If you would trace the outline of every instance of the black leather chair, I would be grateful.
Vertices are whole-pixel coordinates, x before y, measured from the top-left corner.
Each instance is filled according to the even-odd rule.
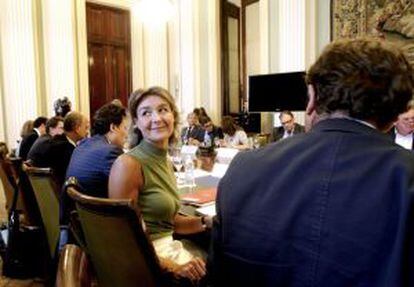
[[[134,286],[170,286],[174,285],[171,274],[164,273],[161,268],[152,245],[148,239],[142,227],[141,219],[133,201],[128,199],[120,199],[118,200],[99,198],[88,196],[81,193],[72,186],[67,189],[68,194],[75,202],[77,210],[86,242],[86,250],[90,258],[97,276],[99,286],[117,286],[121,287]]]
[[[57,255],[57,247],[59,240],[60,229],[59,222],[59,202],[58,198],[59,190],[58,186],[53,176],[52,170],[49,168],[38,168],[25,166],[24,168],[29,178],[40,212],[44,229],[46,236],[48,245],[50,258],[54,261]]]

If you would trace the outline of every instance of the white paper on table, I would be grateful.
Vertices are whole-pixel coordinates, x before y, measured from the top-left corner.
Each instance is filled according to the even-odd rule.
[[[210,175],[210,173],[204,170],[200,169],[195,169],[194,172],[194,177],[196,178]]]
[[[193,158],[197,157],[196,156],[196,153],[198,149],[198,147],[193,145],[183,145],[181,148],[181,154],[184,155],[189,155]]]
[[[217,154],[216,159],[216,160],[218,163],[222,163],[229,164],[235,156],[239,151],[238,149],[230,148],[220,148],[216,149]]]
[[[200,215],[213,216],[217,215],[216,214],[216,207],[215,203],[212,203],[212,204],[198,208],[196,209],[196,213]]]
[[[228,164],[219,163],[215,163],[212,170],[211,175],[215,177],[222,178],[225,174],[229,166]]]

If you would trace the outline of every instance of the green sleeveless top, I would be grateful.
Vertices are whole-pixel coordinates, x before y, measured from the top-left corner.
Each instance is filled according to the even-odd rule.
[[[159,148],[144,140],[142,140],[140,144],[127,153],[137,159],[141,165],[144,178],[144,184],[142,190],[139,191],[138,200],[138,205],[146,225],[147,230],[152,240],[173,234],[173,220],[179,209],[179,196],[177,192],[177,186],[172,164],[167,157],[167,151]]]

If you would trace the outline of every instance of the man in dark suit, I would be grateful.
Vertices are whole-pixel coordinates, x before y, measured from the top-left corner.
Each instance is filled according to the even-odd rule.
[[[27,158],[33,166],[40,167],[48,167],[50,159],[48,157],[47,152],[49,151],[51,140],[54,136],[64,133],[64,120],[61,116],[56,116],[49,119],[46,124],[46,134],[42,135],[41,137],[37,138],[30,150],[28,154]]]
[[[399,115],[398,120],[390,131],[389,133],[394,141],[396,143],[409,150],[414,150],[414,101],[410,101],[408,111],[405,112]]]
[[[285,111],[280,112],[279,116],[280,122],[282,126],[273,129],[272,137],[273,141],[278,141],[278,140],[287,138],[297,134],[305,132],[305,130],[303,126],[296,123],[295,120],[293,113],[290,111],[285,110]]]
[[[67,177],[73,176],[77,178],[83,189],[90,195],[102,197],[107,197],[108,183],[109,173],[113,163],[119,155],[123,153],[123,147],[127,138],[127,126],[126,111],[124,107],[112,103],[102,106],[96,113],[94,117],[93,130],[93,136],[82,141],[73,153],[67,172]]]
[[[34,127],[32,132],[23,138],[19,148],[19,152],[18,153],[20,158],[24,161],[27,159],[27,156],[32,146],[38,137],[44,135],[46,132],[46,123],[48,119],[45,117],[40,117],[36,118],[33,125]]]
[[[87,136],[89,131],[89,121],[85,116],[78,112],[71,112],[65,117],[63,127],[64,133],[55,135],[55,136],[40,146],[39,151],[41,148],[41,153],[33,153],[32,164],[39,167],[51,167],[59,185],[63,185],[65,179],[66,171],[70,161],[74,149],[79,141]]]
[[[183,128],[181,132],[181,138],[183,143],[186,144],[190,144],[199,145],[204,139],[204,131],[200,125],[198,116],[194,113],[189,113],[187,117],[188,126]]]
[[[414,87],[413,70],[401,51],[384,41],[360,39],[338,41],[329,45],[308,72],[309,100],[306,112],[306,123],[311,131],[267,146],[262,149],[240,153],[233,160],[226,174],[219,184],[216,206],[217,214],[212,233],[212,251],[209,258],[208,270],[215,286],[280,286],[289,287],[316,286],[320,287],[365,286],[387,287],[414,286],[414,155],[394,143],[385,133],[392,125],[399,113],[405,111]]]
[[[125,108],[117,104],[110,103],[103,106],[95,113],[92,131],[92,137],[82,140],[74,151],[66,173],[67,178],[71,177],[75,177],[86,194],[98,197],[108,197],[108,183],[110,170],[114,162],[123,152],[123,148],[128,136],[127,118]],[[69,219],[69,214],[74,208],[74,203],[65,193],[61,203],[61,209],[60,220],[61,224],[67,224]]]
[[[61,185],[64,183],[66,172],[74,150],[79,142],[83,139],[87,137],[89,133],[89,119],[82,114],[74,111],[66,115],[64,123],[64,134],[56,135],[51,141],[51,145],[50,152],[48,156],[50,159],[50,166],[54,171],[58,180]]]
[[[224,137],[223,132],[221,128],[217,126],[215,126],[211,119],[207,116],[202,116],[200,119],[200,123],[204,130],[204,134],[203,145],[207,147],[213,146],[215,144],[215,140],[218,139],[223,139]]]

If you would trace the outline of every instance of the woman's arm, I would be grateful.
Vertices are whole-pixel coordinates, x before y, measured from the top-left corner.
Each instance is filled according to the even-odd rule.
[[[246,133],[242,130],[237,130],[235,136],[237,139],[238,144],[233,146],[234,148],[241,149],[248,149],[249,147],[248,142],[248,138]]]
[[[212,222],[212,221],[211,217],[207,216],[202,217],[192,216],[185,216],[178,214],[177,214],[174,219],[174,232],[178,234],[191,234],[201,232],[205,230],[207,228],[211,228]]]
[[[142,169],[140,163],[135,159],[129,155],[123,154],[115,161],[111,169],[109,179],[108,192],[109,198],[119,199],[120,198],[129,198],[138,201],[139,192],[142,187],[144,183],[144,178],[142,173]]]

